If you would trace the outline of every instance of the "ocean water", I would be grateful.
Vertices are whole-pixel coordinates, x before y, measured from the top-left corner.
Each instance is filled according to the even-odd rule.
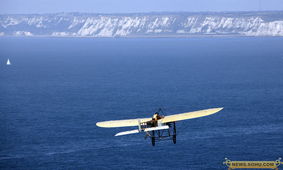
[[[192,169],[227,169],[223,163],[225,157],[234,160],[275,160],[283,155],[283,38],[253,37],[245,38],[200,38],[176,39],[172,38],[136,39],[46,38],[0,38],[0,169]],[[136,128],[100,128],[95,125],[98,121],[144,117],[150,117],[160,106],[166,115],[217,107],[225,107],[222,111],[211,116],[179,122],[177,124],[177,145],[170,141],[160,141],[152,148],[150,141],[144,139],[144,134],[116,137],[112,136],[118,132]],[[6,66],[7,57],[11,60],[12,66]]]

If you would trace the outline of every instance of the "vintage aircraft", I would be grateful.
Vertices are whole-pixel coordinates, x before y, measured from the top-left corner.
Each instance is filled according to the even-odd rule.
[[[155,146],[155,141],[157,140],[168,139],[172,139],[174,144],[176,144],[176,124],[175,122],[183,120],[196,118],[211,115],[218,112],[224,108],[214,108],[210,109],[196,111],[166,116],[159,115],[160,110],[154,114],[152,118],[139,118],[135,119],[119,120],[114,120],[108,121],[98,122],[95,124],[99,127],[110,128],[123,127],[136,126],[139,128],[135,130],[126,131],[117,133],[115,136],[118,136],[138,133],[143,132],[147,133],[146,134],[145,138],[150,137],[151,139],[152,145]]]

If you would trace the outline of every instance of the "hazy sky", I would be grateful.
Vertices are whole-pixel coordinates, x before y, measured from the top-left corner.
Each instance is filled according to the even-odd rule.
[[[0,0],[0,13],[42,13],[65,12],[81,12],[104,13],[127,13],[132,12],[175,11],[189,11],[193,12],[200,11],[242,11],[275,10],[283,10],[283,0]]]

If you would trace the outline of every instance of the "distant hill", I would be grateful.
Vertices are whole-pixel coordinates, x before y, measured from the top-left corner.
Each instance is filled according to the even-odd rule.
[[[0,15],[0,36],[32,36],[65,37],[178,37],[201,36],[283,36],[283,11],[268,11],[266,12],[211,12],[189,13],[182,12],[178,13],[146,13],[124,14],[99,14],[77,13],[36,14],[14,14]]]

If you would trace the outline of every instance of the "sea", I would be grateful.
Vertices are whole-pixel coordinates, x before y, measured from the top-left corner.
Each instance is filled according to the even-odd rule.
[[[202,37],[180,38],[64,38],[0,37],[0,169],[53,169],[99,169],[172,169],[211,170],[226,169],[225,158],[234,161],[274,161],[283,156],[283,37]],[[210,116],[177,122],[177,143],[173,144],[172,140],[158,141],[154,147],[144,133],[117,137],[113,136],[118,132],[136,129],[138,127],[110,128],[99,128],[95,123],[100,121],[151,117],[160,108],[168,115],[218,107],[224,107],[222,111]],[[6,66],[7,59],[12,63]]]

